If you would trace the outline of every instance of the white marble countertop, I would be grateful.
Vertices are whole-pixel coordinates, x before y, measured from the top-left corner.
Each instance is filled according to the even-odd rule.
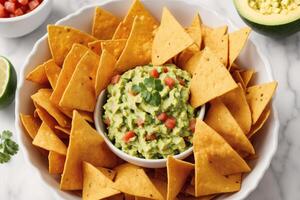
[[[257,40],[260,47],[270,61],[275,79],[279,81],[279,87],[277,91],[277,96],[275,101],[279,114],[281,126],[279,137],[279,144],[277,152],[268,171],[257,188],[247,199],[252,200],[292,200],[300,198],[300,161],[299,157],[300,147],[300,134],[299,136],[300,125],[300,33],[287,39],[275,40],[253,33],[251,34],[252,39]],[[45,184],[34,170],[24,161],[22,152],[19,152],[8,164],[0,165],[0,199],[7,200],[30,200],[41,199],[46,200],[55,199],[54,195],[46,189]],[[54,0],[54,7],[50,16],[44,24],[38,29],[27,36],[15,39],[10,39],[0,38],[0,55],[4,55],[10,59],[19,73],[25,58],[31,50],[34,44],[46,31],[46,25],[52,23],[83,6],[87,4],[97,2],[90,0]],[[245,26],[234,9],[231,1],[217,0],[197,0],[228,17],[239,26]],[[14,121],[14,104],[0,111],[0,130],[8,129],[15,132]]]

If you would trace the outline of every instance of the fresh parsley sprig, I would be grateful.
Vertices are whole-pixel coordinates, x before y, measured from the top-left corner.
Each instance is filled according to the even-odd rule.
[[[161,97],[159,93],[159,92],[163,90],[163,86],[160,79],[155,79],[152,77],[148,77],[150,78],[145,78],[143,82],[142,82],[137,85],[136,84],[132,86],[132,91],[137,94],[140,93],[141,95],[141,96],[145,102],[153,106],[159,106],[161,102]]]
[[[4,130],[0,135],[0,164],[2,164],[7,162],[12,158],[10,157],[14,155],[18,152],[19,148],[18,144],[11,139],[12,135],[12,132],[8,131],[9,130]]]

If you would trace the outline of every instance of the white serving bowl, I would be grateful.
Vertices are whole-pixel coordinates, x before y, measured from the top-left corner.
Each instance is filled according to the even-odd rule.
[[[106,143],[111,150],[113,152],[119,157],[126,161],[136,165],[148,168],[161,168],[166,167],[166,165],[167,159],[145,159],[132,156],[126,153],[114,146],[114,145],[109,139],[106,132],[107,132],[104,122],[102,117],[104,113],[103,105],[106,103],[107,99],[107,91],[105,90],[100,93],[100,94],[97,100],[97,101],[94,113],[94,120],[95,126],[98,132],[104,139]],[[193,149],[191,146],[190,148],[180,154],[173,156],[177,159],[183,160],[184,159],[193,153]],[[205,113],[205,105],[200,108],[200,109],[198,118],[202,120],[204,119]]]
[[[20,74],[18,88],[16,95],[16,110],[15,108],[16,119],[15,123],[20,146],[24,155],[25,160],[40,174],[42,179],[47,183],[49,192],[56,194],[58,199],[65,199],[70,200],[79,199],[81,198],[71,193],[63,192],[59,190],[59,182],[48,173],[48,168],[47,161],[40,155],[38,151],[31,143],[31,141],[27,136],[18,117],[20,112],[32,114],[34,109],[30,97],[37,89],[37,85],[25,80],[26,74],[36,66],[50,58],[50,53],[47,41],[47,34],[40,39],[37,41],[33,49],[27,58]],[[259,157],[251,162],[252,171],[248,174],[244,175],[240,191],[232,194],[223,195],[217,199],[238,200],[246,198],[256,187],[267,169],[276,150],[277,146],[279,123],[276,108],[272,105],[272,111],[269,119],[262,130],[254,138],[254,146]],[[206,8],[199,2],[184,0],[148,0],[143,3],[153,14],[158,19],[160,19],[163,6],[167,6],[180,22],[185,26],[190,23],[196,11],[200,12],[204,23],[213,27],[220,26],[226,24],[229,26],[229,32],[237,29],[226,17]],[[238,59],[238,64],[244,67],[253,67],[256,71],[256,82],[259,83],[273,81],[272,71],[269,62],[254,42],[250,39],[243,51]],[[94,6],[89,6],[83,8],[76,12],[58,21],[57,24],[71,26],[87,32],[91,32],[91,24],[94,11]],[[104,1],[98,5],[110,11],[120,17],[124,16],[132,1],[114,0],[116,1]]]
[[[0,37],[13,38],[23,36],[31,32],[40,26],[46,19],[49,15],[52,9],[53,0],[43,0],[42,2],[37,8],[30,12],[21,16],[9,18],[0,18]]]

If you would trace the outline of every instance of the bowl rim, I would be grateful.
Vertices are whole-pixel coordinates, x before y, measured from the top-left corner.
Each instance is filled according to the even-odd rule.
[[[104,104],[106,101],[107,91],[105,88],[99,95],[97,99],[97,100],[94,113],[94,123],[97,131],[103,138],[110,149],[118,155],[121,159],[126,160],[126,161],[140,166],[148,168],[161,168],[161,166],[166,166],[167,158],[159,159],[153,159],[139,158],[135,156],[133,156],[117,148],[109,139],[107,135],[107,131],[104,130],[104,125],[101,115],[102,117],[103,111],[103,107],[101,108]],[[193,150],[193,146],[190,147],[184,151],[178,154],[173,156],[174,158],[182,160],[192,154]],[[200,112],[198,117],[197,118],[203,119],[205,115],[206,111],[206,106],[205,104],[200,107]]]
[[[20,145],[20,148],[25,161],[28,165],[33,166],[33,169],[38,175],[41,180],[44,180],[44,178],[41,170],[32,163],[30,158],[30,154],[23,143],[22,137],[23,131],[21,123],[19,117],[19,109],[20,99],[18,98],[20,94],[21,86],[24,84],[25,78],[26,67],[31,59],[32,59],[35,53],[42,42],[47,39],[47,32],[41,38],[37,40],[33,47],[31,51],[26,58],[24,63],[21,68],[19,77],[19,81],[16,92],[15,109],[15,124],[17,135],[17,139]],[[238,199],[245,199],[257,186],[270,166],[273,157],[277,150],[278,142],[279,126],[280,126],[278,114],[274,101],[276,94],[272,102],[272,110],[274,118],[273,120],[274,124],[273,136],[272,145],[269,151],[269,156],[262,165],[263,165],[257,173],[256,179],[249,184],[248,189],[243,192]],[[204,3],[198,1],[178,0],[172,0],[175,2],[183,2],[190,5],[195,6],[201,7],[215,15],[215,16],[223,19],[233,30],[237,30],[239,26],[232,22],[228,15],[225,16],[216,11],[212,9],[207,7]],[[72,18],[81,14],[84,10],[92,8],[98,6],[102,6],[108,3],[117,2],[123,0],[103,0],[102,2],[94,3],[87,5],[68,15],[57,21],[54,25],[58,25]],[[254,45],[264,64],[267,73],[270,80],[274,80],[273,73],[269,62],[265,55],[262,51],[257,41],[252,40],[250,35],[249,39]],[[53,187],[46,183],[47,187],[59,198],[62,198],[60,194],[58,189]]]
[[[13,22],[17,22],[30,17],[34,15],[43,9],[44,7],[49,6],[49,2],[53,0],[43,0],[41,4],[35,9],[30,12],[23,15],[9,18],[0,18],[0,23],[6,23]]]

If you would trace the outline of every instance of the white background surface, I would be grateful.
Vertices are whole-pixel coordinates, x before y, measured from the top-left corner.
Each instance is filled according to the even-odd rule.
[[[300,44],[300,33],[287,39],[275,40],[253,33],[251,34],[252,39],[259,41],[259,46],[267,56],[273,69],[274,76],[279,82],[279,87],[277,91],[276,104],[279,112],[281,125],[279,140],[279,147],[270,167],[258,187],[247,199],[252,200],[292,200],[300,198],[300,161],[298,153],[300,150],[300,137],[299,133],[300,127]],[[0,199],[3,200],[32,200],[41,199],[46,200],[54,199],[54,195],[46,190],[45,184],[24,160],[21,151],[7,164],[0,166]],[[54,7],[52,13],[46,22],[38,29],[32,33],[24,37],[15,39],[10,39],[0,38],[0,55],[4,55],[10,59],[19,73],[25,58],[31,50],[35,41],[43,35],[46,31],[46,24],[53,23],[59,19],[76,10],[84,5],[96,2],[91,0],[54,0]],[[227,16],[240,27],[245,26],[238,16],[232,5],[231,1],[217,0],[198,0],[212,9]],[[0,111],[0,131],[6,129],[15,131],[14,124],[14,104],[9,107]]]

